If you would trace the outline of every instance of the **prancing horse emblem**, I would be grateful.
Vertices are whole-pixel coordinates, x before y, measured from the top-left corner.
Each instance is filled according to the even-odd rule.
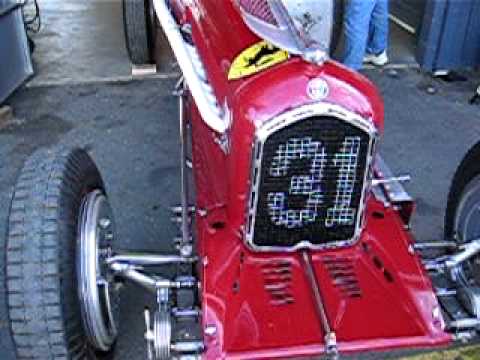
[[[265,41],[261,41],[246,49],[240,54],[236,58],[232,64],[228,76],[228,80],[234,80],[249,76],[271,67],[284,61],[288,60],[289,56],[288,52],[278,48]]]

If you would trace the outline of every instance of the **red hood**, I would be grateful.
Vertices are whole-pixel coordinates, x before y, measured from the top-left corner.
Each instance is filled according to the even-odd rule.
[[[228,73],[233,62],[240,53],[262,39],[252,33],[244,23],[233,1],[197,1],[187,15],[192,24],[193,38],[201,56],[212,86],[220,104],[227,103],[231,109],[234,121],[240,121],[243,116],[250,122],[261,122],[290,109],[312,102],[307,95],[307,84],[313,78],[320,77],[327,81],[330,88],[329,95],[324,101],[339,105],[364,117],[373,119],[380,133],[383,131],[383,103],[374,85],[366,78],[333,61],[328,62],[322,66],[307,63],[298,57],[293,57],[286,62],[275,66],[251,76],[232,81],[228,81]],[[235,37],[230,33],[228,29],[235,29]]]

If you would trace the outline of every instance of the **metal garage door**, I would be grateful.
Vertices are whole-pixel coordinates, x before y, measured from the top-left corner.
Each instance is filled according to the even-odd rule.
[[[418,31],[422,25],[424,12],[426,3],[427,0],[390,0],[390,9],[391,14],[409,26]]]
[[[18,1],[14,0],[0,0],[0,103],[33,72],[28,45],[22,15],[21,9],[18,5]]]
[[[417,32],[417,59],[422,68],[429,71],[458,69],[466,67],[478,66],[480,62],[480,1],[476,0],[390,0],[391,14]]]
[[[418,46],[417,56],[420,63],[424,69],[431,70],[449,70],[475,66],[480,65],[480,1],[476,0],[428,0],[425,12],[425,18]]]

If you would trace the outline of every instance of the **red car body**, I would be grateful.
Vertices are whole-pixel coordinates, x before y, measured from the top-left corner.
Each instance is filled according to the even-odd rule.
[[[226,154],[219,145],[219,135],[205,124],[191,99],[190,123],[192,131],[197,207],[206,210],[206,216],[196,215],[198,250],[201,260],[199,267],[204,328],[215,329],[203,335],[206,347],[205,359],[263,359],[321,354],[325,348],[323,331],[318,321],[314,303],[298,253],[277,252],[261,253],[253,251],[244,241],[246,211],[249,195],[252,152],[256,127],[283,112],[312,102],[306,91],[310,79],[321,78],[328,83],[330,90],[325,102],[338,105],[372,121],[379,133],[383,132],[384,111],[382,100],[373,84],[362,76],[333,61],[328,61],[322,66],[308,63],[298,57],[246,78],[229,81],[227,75],[232,62],[242,51],[260,40],[244,23],[234,1],[191,1],[186,4],[179,0],[171,3],[179,23],[190,23],[193,42],[196,46],[219,104],[227,104],[233,120],[228,132],[230,150]],[[316,276],[324,299],[329,320],[336,334],[339,352],[446,345],[452,341],[452,336],[446,332],[432,285],[419,257],[413,250],[413,240],[405,219],[401,216],[402,208],[386,205],[369,191],[366,208],[366,223],[359,241],[347,248],[311,251]]]

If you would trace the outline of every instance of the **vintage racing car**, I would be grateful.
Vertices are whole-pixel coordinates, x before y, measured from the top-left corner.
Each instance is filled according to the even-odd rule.
[[[429,243],[416,243],[408,226],[415,205],[400,183],[404,178],[393,176],[376,150],[383,131],[383,103],[375,87],[366,78],[329,59],[334,1],[246,0],[153,0],[153,9],[175,55],[183,75],[175,90],[180,103],[182,204],[173,210],[182,230],[175,254],[118,252],[112,212],[100,173],[87,153],[80,149],[37,152],[27,161],[19,177],[11,205],[6,254],[9,316],[18,359],[61,359],[102,358],[114,349],[119,327],[118,301],[124,281],[134,282],[153,294],[158,306],[144,312],[149,359],[189,358],[216,359],[265,359],[323,355],[335,358],[342,353],[412,347],[438,347],[471,338],[480,327],[480,184],[479,149],[472,151],[457,172],[449,202],[445,240]],[[175,334],[176,325],[187,318],[201,325],[197,340],[181,338]],[[176,276],[167,277],[166,265],[176,270]],[[188,186],[191,175],[195,184],[194,194]]]

